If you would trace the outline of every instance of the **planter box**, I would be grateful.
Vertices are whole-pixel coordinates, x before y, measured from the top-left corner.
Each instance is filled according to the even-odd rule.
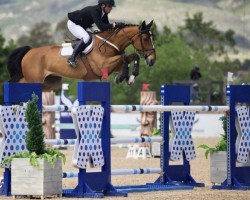
[[[227,176],[226,157],[226,152],[220,151],[219,152],[215,152],[211,154],[210,155],[210,173],[211,183],[215,184],[216,183],[221,183],[225,180]]]
[[[159,142],[152,142],[151,145],[151,155],[154,157],[160,157],[161,156],[160,153],[160,147],[161,143]]]
[[[215,152],[211,154],[210,155],[210,173],[211,183],[215,184],[216,183],[220,183],[224,182],[227,177],[227,165],[226,160],[227,162],[227,156],[225,151],[218,151],[220,152]],[[249,163],[242,163],[236,162],[236,165],[237,167],[250,166],[250,161],[247,162]]]
[[[12,195],[27,195],[42,196],[42,200],[44,195],[57,195],[61,196],[62,192],[62,160],[60,159],[55,162],[54,168],[44,159],[39,159],[39,168],[36,168],[31,165],[28,158],[14,158],[11,164],[11,187]]]

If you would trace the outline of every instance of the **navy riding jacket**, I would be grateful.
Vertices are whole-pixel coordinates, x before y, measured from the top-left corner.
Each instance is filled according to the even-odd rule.
[[[102,31],[104,31],[113,27],[113,25],[109,23],[108,15],[105,13],[102,18],[102,11],[101,6],[97,5],[95,6],[89,6],[84,8],[80,10],[75,11],[70,13],[68,13],[68,18],[73,22],[78,25],[79,25],[85,29],[90,28],[91,28],[94,23],[95,23],[98,28]]]

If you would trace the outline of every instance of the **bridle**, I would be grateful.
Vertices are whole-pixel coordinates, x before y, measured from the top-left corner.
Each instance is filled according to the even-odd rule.
[[[142,36],[143,34],[147,34],[151,39],[153,45],[153,37],[152,39],[153,34],[151,33],[150,29],[142,30],[141,26],[139,26],[139,31],[140,29],[139,33],[135,34],[132,38],[126,37],[130,40],[130,44],[132,44],[137,52],[146,59],[149,56],[153,53],[155,53],[155,49],[154,46],[151,48],[145,48],[144,43],[143,45],[143,40]],[[141,49],[135,48],[135,45],[134,45],[137,39],[140,39],[140,43]],[[127,36],[125,30],[124,32],[124,27],[122,30],[125,35]],[[146,52],[148,52],[151,51],[151,53],[147,55]],[[134,40],[134,39],[137,35],[138,37],[138,38]]]

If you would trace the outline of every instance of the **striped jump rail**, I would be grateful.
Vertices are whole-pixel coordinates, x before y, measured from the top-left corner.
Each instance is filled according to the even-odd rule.
[[[160,174],[162,173],[162,169],[160,168],[137,168],[133,169],[121,169],[111,170],[111,175],[133,175],[150,174]],[[78,172],[73,172],[74,171],[70,172],[63,172],[62,174],[62,178],[71,178],[78,177]]]
[[[153,137],[143,137],[125,138],[111,138],[111,144],[126,143],[134,143],[157,142],[162,142],[163,140],[164,139],[160,136],[157,136]],[[74,145],[76,141],[76,139],[45,139],[45,144],[50,145]]]
[[[210,112],[223,113],[229,111],[229,106],[215,106],[217,105],[212,106],[208,105],[192,106],[183,106],[171,105],[167,106],[159,105],[111,105],[111,112],[118,113],[142,112],[151,112],[155,111],[156,112],[166,112],[187,111],[191,111],[201,113]],[[74,111],[76,107],[70,107],[63,105],[43,105],[43,112],[47,112],[68,111]]]

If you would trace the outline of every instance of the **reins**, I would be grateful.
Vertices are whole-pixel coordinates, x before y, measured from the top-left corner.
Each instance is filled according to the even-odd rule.
[[[139,32],[137,33],[131,38],[128,37],[126,32],[125,32],[124,28],[120,29],[116,29],[109,34],[107,38],[104,38],[96,34],[94,35],[101,40],[102,40],[101,44],[98,47],[100,51],[100,48],[106,43],[108,44],[117,50],[119,54],[122,54],[121,50],[113,43],[109,41],[110,38],[121,30],[130,42],[128,43],[133,45],[135,50],[136,51],[145,58],[150,55],[154,52],[155,52],[155,48],[145,48],[145,47],[142,40],[143,40],[142,35],[143,34],[145,33],[150,35],[151,41],[152,39],[152,35],[149,29],[143,30],[142,31],[140,25],[139,28]],[[135,48],[134,43],[136,42],[132,39],[137,36],[140,40],[140,44],[142,48],[141,50]],[[152,51],[152,53],[148,55],[147,55],[144,53],[149,51]],[[138,26],[137,24],[136,26]]]
[[[100,36],[96,34],[95,35],[96,37],[102,40],[102,42],[99,46],[98,45],[99,51],[101,47],[106,43],[113,47],[117,50],[120,55],[121,53],[121,52],[119,48],[120,47],[118,47],[108,40],[109,38],[113,36],[113,35],[119,31],[119,29],[114,29],[116,30],[112,31],[110,35],[109,34],[107,38],[103,38]]]

